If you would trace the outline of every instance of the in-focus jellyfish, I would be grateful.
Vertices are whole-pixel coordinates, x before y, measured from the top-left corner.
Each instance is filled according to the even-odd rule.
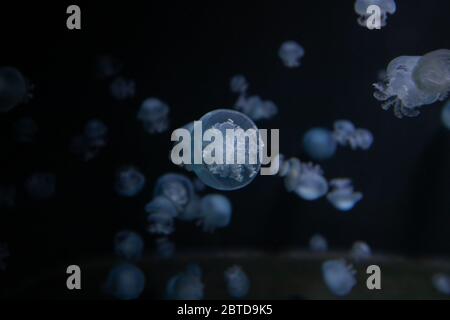
[[[132,197],[138,194],[143,188],[145,184],[146,180],[144,175],[136,168],[131,166],[127,166],[122,168],[117,172],[115,180],[115,189],[117,193],[121,196],[126,197]]]
[[[285,41],[281,46],[278,53],[280,58],[285,66],[289,68],[293,68],[298,67],[301,65],[301,60],[305,53],[304,49],[301,45],[294,41]]]
[[[114,238],[114,250],[116,255],[123,259],[131,261],[136,261],[140,260],[143,254],[144,246],[144,242],[141,236],[135,232],[127,230],[124,230],[117,233]]]
[[[20,71],[13,67],[0,67],[0,113],[9,111],[21,103],[26,102],[30,95],[30,87],[27,80],[24,77]]]
[[[109,295],[117,299],[124,300],[130,300],[137,299],[142,293],[145,287],[145,283],[146,281],[144,273],[136,266],[132,264],[128,263],[122,263],[117,265],[112,269],[108,275],[104,288],[105,292]]]
[[[375,5],[379,7],[381,16],[380,18],[381,22],[380,28],[386,26],[387,18],[388,14],[394,14],[396,11],[396,4],[394,0],[356,0],[354,7],[356,12],[359,16],[358,20],[358,24],[364,27],[367,27],[367,19],[373,14],[367,10],[371,5]]]
[[[170,200],[180,213],[184,210],[194,196],[194,188],[192,183],[190,179],[185,176],[180,174],[169,173],[160,177],[155,184],[154,197],[162,196]]]
[[[369,259],[372,255],[372,251],[370,247],[366,242],[360,241],[356,241],[352,246],[350,254],[354,261],[361,261]]]
[[[211,194],[204,196],[201,200],[201,215],[199,221],[199,225],[201,225],[204,232],[214,232],[216,228],[221,228],[225,227],[229,225],[231,221],[232,211],[232,206],[230,200],[225,196],[218,194]]]
[[[245,114],[253,120],[255,121],[266,120],[270,119],[275,116],[278,112],[278,108],[274,102],[269,100],[264,100],[260,97],[255,95],[253,96],[240,95],[238,99],[235,103],[235,109]]]
[[[70,147],[72,152],[81,157],[84,161],[88,161],[96,157],[102,148],[104,148],[107,144],[107,140],[108,128],[105,123],[100,120],[96,119],[90,119],[86,124],[82,135],[78,135],[73,139]]]
[[[157,133],[161,133],[167,130],[169,126],[169,115],[170,109],[168,105],[160,100],[156,98],[147,98],[142,103],[137,115],[137,119],[142,123],[144,128],[147,133],[152,134]]]
[[[347,178],[340,178],[336,179],[332,179],[329,183],[332,188],[332,190],[328,193],[327,198],[332,205],[337,209],[341,211],[348,211],[352,209],[356,204],[358,202],[362,199],[363,195],[359,192],[355,192],[351,180]]]
[[[10,256],[10,253],[7,245],[5,244],[0,244],[0,270],[4,271],[6,268],[6,263],[4,260]]]
[[[337,120],[334,124],[334,130],[333,134],[334,138],[339,145],[344,146],[350,146],[353,150],[358,148],[363,150],[367,150],[372,146],[373,142],[373,136],[371,132],[366,129],[356,128],[352,122],[348,120]]]
[[[21,118],[14,123],[13,128],[13,132],[15,140],[20,143],[31,143],[34,141],[38,131],[38,127],[36,122],[30,117],[23,117],[25,118]]]
[[[16,190],[17,189],[13,186],[6,186],[0,185],[0,208],[11,208],[15,206]]]
[[[166,298],[170,300],[202,300],[204,297],[204,285],[202,281],[202,272],[199,266],[195,265],[189,265],[185,271],[171,278],[168,283],[166,287]]]
[[[225,280],[226,285],[228,293],[232,298],[237,299],[241,299],[245,298],[248,294],[250,289],[250,280],[246,273],[243,271],[242,267],[236,265],[227,269],[224,274]]]
[[[166,259],[170,258],[174,255],[175,251],[175,244],[166,237],[164,237],[156,240],[156,251],[158,256],[164,259]]]
[[[110,92],[113,98],[117,100],[124,100],[129,99],[134,97],[136,93],[136,85],[134,80],[130,79],[126,79],[122,77],[118,77],[111,83],[110,88]]]
[[[443,124],[446,128],[450,130],[450,99],[444,106],[441,112],[441,120]]]
[[[32,175],[26,180],[25,184],[25,188],[28,194],[32,199],[39,200],[43,200],[51,198],[55,194],[56,186],[56,177],[54,174],[45,172],[40,172]]]
[[[230,82],[230,88],[233,93],[244,94],[247,92],[249,85],[247,79],[242,75],[241,74],[233,76]]]
[[[217,109],[206,114],[200,119],[203,133],[210,129],[215,129],[214,132],[220,132],[223,138],[223,156],[220,164],[217,157],[208,147],[211,142],[203,141],[202,150],[202,164],[194,164],[192,168],[200,180],[207,185],[212,188],[220,190],[234,190],[242,188],[249,184],[256,176],[259,172],[261,165],[259,154],[260,148],[263,148],[263,142],[260,138],[258,129],[251,119],[239,112],[225,109]],[[227,148],[232,148],[233,163],[226,163]],[[234,133],[235,139],[227,143],[226,135],[227,130]],[[246,156],[242,164],[238,163],[237,158],[242,155]]]
[[[121,71],[123,66],[122,65],[117,59],[113,57],[108,55],[104,55],[97,58],[95,67],[96,69],[96,73],[98,77],[103,79],[108,78],[115,76]]]
[[[148,229],[148,233],[159,235],[168,235],[174,232],[174,219],[178,214],[177,209],[173,203],[168,199],[162,196],[154,198],[151,202],[146,205],[145,210],[148,213],[147,220],[149,224]]]
[[[319,234],[315,234],[310,238],[309,243],[309,247],[310,251],[314,252],[321,253],[328,251],[328,243],[326,239],[323,235]]]
[[[450,276],[446,274],[440,273],[433,275],[432,280],[433,287],[440,293],[446,295],[450,295]]]
[[[331,131],[327,129],[323,128],[313,128],[306,132],[303,138],[303,147],[306,153],[313,159],[318,161],[325,160],[331,158],[335,154],[337,146],[336,142]]]
[[[338,296],[343,296],[348,295],[356,284],[356,280],[355,276],[356,272],[353,267],[349,265],[343,260],[327,260],[322,265],[322,273],[324,281],[327,286],[332,293]]]

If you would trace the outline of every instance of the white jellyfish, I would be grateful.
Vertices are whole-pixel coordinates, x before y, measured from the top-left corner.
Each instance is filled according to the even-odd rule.
[[[0,208],[11,208],[15,206],[16,190],[15,186],[8,186],[0,185]]]
[[[225,227],[229,225],[231,221],[232,211],[232,206],[230,200],[225,196],[218,194],[211,194],[204,196],[201,200],[200,206],[201,214],[198,223],[202,228],[204,232],[214,232],[216,228],[221,228]]]
[[[345,260],[327,260],[322,265],[322,275],[325,283],[329,290],[334,294],[338,296],[344,296],[349,294],[357,282],[355,276],[356,272],[351,265],[348,265]]]
[[[350,148],[354,150],[357,149],[368,150],[372,146],[374,138],[372,134],[369,130],[360,128],[356,128],[352,122],[348,120],[338,120],[334,122],[334,127],[333,136],[337,143],[342,146],[350,146]]]
[[[350,255],[353,259],[355,261],[361,261],[369,259],[372,255],[372,251],[370,247],[366,242],[360,241],[356,241],[352,246],[350,253]]]
[[[323,253],[327,251],[328,251],[328,243],[326,239],[323,235],[319,234],[315,234],[310,238],[309,243],[309,247],[310,251],[318,253]]]
[[[140,260],[143,254],[144,246],[144,242],[141,236],[135,232],[127,230],[124,230],[117,233],[114,238],[114,250],[116,255],[123,259],[131,261],[136,261]]]
[[[243,271],[242,267],[236,265],[227,269],[224,274],[227,289],[228,293],[232,298],[236,299],[240,299],[244,298],[248,295],[250,288],[250,280],[246,273]]]
[[[148,213],[147,220],[149,224],[148,228],[148,232],[152,234],[161,235],[168,235],[174,232],[174,219],[178,213],[176,208],[172,202],[168,199],[164,197],[155,197],[151,202],[146,205],[145,210]]]
[[[281,46],[278,52],[278,54],[283,63],[286,67],[291,68],[299,67],[301,64],[301,60],[305,53],[304,49],[301,45],[294,41],[285,41]]]
[[[25,188],[28,194],[32,199],[39,200],[43,200],[51,198],[55,194],[56,186],[56,177],[54,174],[46,172],[39,172],[32,175],[26,180],[25,184]]]
[[[202,272],[199,266],[195,265],[189,265],[185,271],[179,274],[172,277],[168,282],[166,288],[166,298],[170,300],[202,300],[204,297],[204,285],[202,281]]]
[[[255,121],[266,120],[270,119],[275,116],[278,112],[278,108],[276,104],[272,101],[268,100],[264,100],[259,96],[255,95],[251,96],[240,95],[235,103],[235,109],[240,111],[248,116]]]
[[[166,237],[162,237],[164,238],[158,238],[156,241],[156,251],[158,256],[164,259],[166,259],[170,258],[174,255],[175,251],[175,244]]]
[[[23,117],[16,121],[13,126],[13,132],[15,140],[20,143],[31,143],[34,141],[38,131],[38,127],[36,122],[30,117]]]
[[[442,109],[441,114],[441,119],[442,123],[446,128],[450,130],[450,99],[444,106]]]
[[[436,273],[438,274],[433,275],[432,280],[433,287],[440,293],[446,295],[450,295],[450,276],[446,274],[440,273]]]
[[[359,192],[355,192],[351,180],[347,178],[338,178],[330,181],[329,183],[332,189],[327,195],[328,201],[337,209],[341,211],[348,211],[352,209],[356,204],[358,202],[362,199],[363,195]]]
[[[356,0],[354,7],[355,11],[359,16],[357,20],[359,25],[364,26],[362,27],[367,27],[367,21],[369,17],[373,14],[371,10],[368,10],[370,6],[375,5],[380,9],[380,27],[386,26],[387,18],[388,14],[394,14],[396,11],[396,4],[394,0]]]
[[[115,189],[117,193],[121,196],[126,197],[132,197],[137,195],[143,188],[145,184],[146,180],[144,175],[137,169],[131,166],[127,166],[122,168],[117,172],[115,182]]]
[[[126,79],[122,77],[118,77],[111,83],[110,88],[110,92],[113,98],[117,100],[124,100],[129,99],[135,96],[136,92],[136,85],[134,80],[130,79]]]
[[[170,109],[168,105],[160,100],[156,98],[146,98],[142,103],[137,115],[137,119],[143,124],[145,131],[151,134],[157,133],[161,133],[167,130],[169,126],[169,115]]]
[[[230,88],[233,93],[244,94],[246,94],[247,91],[249,86],[247,79],[243,75],[239,74],[234,76],[233,76],[230,82]]]
[[[20,71],[13,67],[0,67],[0,113],[8,112],[18,105],[27,101],[31,97],[30,90],[30,86],[28,82],[25,78]]]
[[[7,245],[5,244],[0,244],[0,270],[5,270],[6,268],[6,263],[4,260],[10,256],[10,253]]]

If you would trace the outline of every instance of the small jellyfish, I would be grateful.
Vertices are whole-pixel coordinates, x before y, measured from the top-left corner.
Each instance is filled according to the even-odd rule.
[[[230,86],[231,92],[240,94],[244,94],[247,92],[249,85],[247,80],[244,75],[239,74],[234,76],[233,76],[230,82]]]
[[[337,144],[332,132],[330,130],[323,128],[313,128],[306,132],[303,138],[303,147],[306,153],[313,159],[319,161],[328,159],[332,157],[335,153],[337,148]]]
[[[105,123],[100,120],[96,119],[91,119],[85,125],[83,133],[74,137],[72,141],[70,146],[70,150],[75,154],[79,156],[85,161],[91,160],[97,156],[101,149],[107,145],[107,140],[108,128]]]
[[[227,269],[224,274],[227,289],[228,293],[232,298],[237,299],[241,299],[245,298],[248,294],[250,289],[250,279],[240,266],[235,265]]]
[[[216,228],[221,228],[225,227],[229,225],[231,221],[232,211],[232,206],[230,200],[225,196],[218,194],[210,194],[205,196],[201,200],[201,215],[198,224],[201,225],[204,232],[214,232]]]
[[[0,185],[0,208],[11,208],[15,206],[16,190],[17,189],[13,186],[6,186]]]
[[[441,120],[443,124],[446,128],[450,130],[450,99],[444,106],[441,112]]]
[[[170,109],[168,105],[160,100],[156,98],[148,98],[143,101],[137,115],[137,119],[142,123],[144,128],[147,133],[152,134],[157,133],[161,133],[165,131],[169,128],[169,115]]]
[[[339,178],[337,179],[332,179],[329,183],[332,189],[327,196],[328,201],[337,209],[341,211],[348,211],[352,209],[363,197],[362,193],[358,192],[354,192],[354,189],[351,180],[346,178]]]
[[[356,280],[355,276],[356,272],[353,267],[349,265],[343,260],[327,260],[322,265],[322,275],[325,283],[329,290],[334,294],[338,296],[344,296],[348,295],[356,284]]]
[[[105,292],[109,295],[117,299],[124,300],[130,300],[137,299],[141,295],[144,290],[146,281],[144,273],[136,266],[132,264],[128,263],[122,263],[117,265],[112,269],[108,275],[104,288]]]
[[[158,256],[164,259],[166,259],[170,258],[174,255],[175,251],[175,244],[166,237],[164,237],[156,240],[156,251]]]
[[[436,273],[438,274],[433,275],[432,280],[433,287],[440,293],[446,295],[450,295],[450,276],[446,274],[440,273]]]
[[[137,195],[143,188],[145,184],[146,180],[144,175],[137,169],[131,166],[127,166],[122,168],[117,172],[115,180],[115,189],[117,193],[121,196],[126,197],[133,197]]]
[[[110,92],[113,98],[117,100],[124,100],[129,99],[134,97],[136,93],[136,85],[134,80],[130,79],[126,79],[122,77],[118,77],[111,83],[110,88]]]
[[[305,51],[303,47],[296,42],[294,41],[285,41],[281,46],[278,53],[280,58],[285,66],[289,68],[293,68],[298,67],[301,65],[301,60],[305,53]]]
[[[146,205],[145,210],[148,215],[147,220],[149,224],[148,228],[148,232],[152,234],[161,235],[168,235],[174,232],[174,219],[178,214],[177,210],[173,203],[168,199],[164,197],[160,196],[154,198],[151,202]]]
[[[200,267],[196,265],[190,265],[185,271],[179,274],[172,277],[168,282],[166,289],[166,298],[170,300],[202,300],[204,297],[204,285],[202,281],[202,273]]]
[[[25,188],[28,194],[32,199],[39,200],[43,200],[51,198],[55,194],[56,184],[56,177],[54,174],[45,172],[40,172],[32,175],[26,180],[25,184]]]
[[[372,255],[372,251],[370,247],[366,242],[360,241],[356,241],[352,246],[350,254],[354,261],[361,261],[369,259]]]
[[[180,174],[169,173],[160,177],[155,184],[154,197],[161,196],[165,197],[172,202],[179,212],[183,211],[193,197],[194,195],[194,188],[192,183],[190,179],[185,176]]]
[[[6,269],[6,263],[4,260],[10,256],[10,253],[7,245],[5,244],[0,244],[0,270],[3,271]]]
[[[380,19],[380,27],[386,26],[388,13],[389,14],[393,15],[396,11],[396,4],[394,0],[356,0],[354,7],[355,11],[359,16],[357,20],[359,25],[364,26],[362,27],[367,27],[367,20],[373,13],[367,10],[371,5],[375,5],[379,7],[381,16]]]
[[[309,243],[309,247],[310,251],[318,253],[323,253],[328,251],[328,243],[326,239],[323,235],[319,234],[315,234],[310,238]]]
[[[369,130],[360,128],[356,128],[352,122],[348,120],[337,120],[334,124],[334,130],[333,134],[334,138],[339,145],[344,146],[350,146],[353,150],[357,149],[368,150],[372,146],[373,142],[373,135]]]
[[[117,59],[111,56],[105,55],[104,55],[97,58],[95,67],[96,69],[96,75],[100,78],[104,79],[109,78],[115,76],[121,71],[123,66],[122,65]]]
[[[131,261],[137,261],[141,259],[143,253],[144,247],[144,242],[141,236],[135,232],[127,230],[124,230],[117,233],[114,238],[114,250],[116,255],[123,259]]]
[[[35,139],[36,136],[38,132],[38,127],[36,122],[30,117],[23,117],[25,118],[21,118],[14,123],[13,128],[13,132],[15,140],[19,143],[32,143]]]
[[[18,105],[27,101],[30,97],[30,87],[27,80],[24,77],[20,71],[13,67],[0,67],[0,113],[5,113],[11,110]]]
[[[235,104],[235,109],[245,114],[253,120],[255,121],[266,120],[270,119],[275,116],[278,112],[278,108],[275,103],[269,100],[264,100],[260,97],[255,95],[256,96],[250,96],[248,97],[241,94]]]

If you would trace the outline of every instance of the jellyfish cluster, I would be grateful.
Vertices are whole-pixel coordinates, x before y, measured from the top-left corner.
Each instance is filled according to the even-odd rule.
[[[279,49],[278,54],[283,64],[288,68],[295,68],[301,66],[301,60],[306,52],[303,47],[295,41],[287,41],[283,43]]]
[[[245,298],[248,294],[250,290],[250,280],[247,274],[243,270],[241,266],[236,265],[227,269],[224,273],[224,275],[227,291],[230,296],[235,299],[241,299]]]
[[[0,244],[0,270],[3,271],[6,269],[6,263],[4,260],[10,256],[10,253],[7,245],[5,244]]]
[[[202,279],[202,271],[200,267],[195,264],[187,266],[186,270],[170,278],[167,284],[166,289],[165,295],[167,299],[174,300],[202,300],[204,297],[204,285]]]
[[[136,168],[132,166],[127,166],[122,168],[116,173],[115,184],[115,190],[118,195],[125,197],[133,197],[141,192],[145,185],[146,179],[144,175]]]
[[[107,144],[108,128],[104,122],[98,119],[92,119],[87,122],[85,126],[82,134],[78,135],[73,138],[70,146],[70,150],[76,155],[80,157],[84,161],[88,161],[94,159]]]
[[[137,120],[142,123],[142,125],[145,131],[150,134],[155,134],[164,132],[168,129],[169,125],[169,117],[170,107],[164,102],[154,97],[150,97],[143,101],[137,114]]]
[[[357,20],[360,26],[367,27],[368,18],[374,13],[370,10],[370,6],[374,5],[378,7],[380,11],[380,27],[386,27],[388,14],[392,15],[396,12],[397,8],[395,0],[356,0],[354,6],[355,11],[359,16]]]
[[[356,272],[351,265],[347,264],[347,261],[343,260],[329,260],[325,261],[322,265],[322,275],[325,283],[328,288],[334,295],[339,296],[345,296],[349,294],[353,288],[357,283],[355,275],[356,275]]]

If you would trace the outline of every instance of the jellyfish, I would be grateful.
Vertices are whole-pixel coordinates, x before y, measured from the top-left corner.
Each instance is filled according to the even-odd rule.
[[[358,202],[362,199],[363,195],[359,192],[355,192],[351,180],[347,178],[338,178],[330,181],[329,183],[332,189],[327,195],[328,201],[337,209],[341,211],[348,211],[352,209],[356,204]]]
[[[218,194],[210,194],[205,196],[201,200],[201,214],[198,225],[201,225],[204,232],[214,232],[216,228],[221,228],[225,227],[229,225],[231,221],[232,211],[232,206],[230,200],[225,196]]]
[[[355,276],[356,272],[351,265],[348,265],[345,260],[331,260],[325,261],[322,265],[322,275],[325,283],[329,290],[334,294],[338,296],[344,296],[348,295],[356,284],[356,280]]]
[[[244,94],[246,93],[249,85],[247,80],[244,75],[239,74],[234,76],[233,76],[230,82],[230,88],[233,93]]]
[[[248,97],[244,95],[240,95],[238,99],[235,104],[235,109],[245,114],[253,120],[255,121],[266,120],[270,119],[275,116],[278,112],[278,108],[275,103],[269,100],[264,100],[260,97],[255,95]]]
[[[359,16],[357,20],[359,25],[366,27],[368,18],[373,14],[367,10],[371,5],[377,5],[380,9],[381,18],[381,23],[380,27],[386,26],[387,18],[388,14],[394,14],[396,11],[396,4],[394,0],[356,0],[354,7],[355,11]]]
[[[337,120],[334,124],[333,136],[337,143],[342,146],[350,146],[353,150],[357,149],[368,150],[372,146],[373,142],[373,135],[369,130],[360,128],[356,128],[352,122],[348,120]]]
[[[450,130],[450,99],[444,106],[441,112],[441,120],[443,124],[446,128]]]
[[[192,183],[190,179],[185,176],[180,174],[169,173],[160,177],[157,181],[155,185],[154,196],[161,196],[165,197],[172,202],[179,212],[183,211],[193,197],[194,195],[194,188]]]
[[[130,300],[137,299],[141,295],[144,290],[146,281],[145,276],[141,269],[134,265],[129,263],[120,263],[113,268],[109,273],[104,287],[105,292],[109,295],[117,299],[124,300]]]
[[[369,259],[372,255],[372,251],[370,247],[366,242],[360,241],[356,241],[352,246],[350,254],[354,261],[361,261]]]
[[[285,66],[289,68],[293,68],[298,67],[301,65],[301,60],[305,53],[304,49],[301,45],[294,41],[285,41],[281,46],[278,53],[280,58]]]
[[[137,115],[137,119],[142,123],[144,128],[147,133],[152,134],[157,133],[161,133],[167,130],[169,126],[169,115],[170,109],[168,105],[160,100],[156,98],[148,98],[143,101]]]
[[[118,77],[111,83],[110,88],[110,92],[113,98],[117,100],[124,100],[129,99],[134,97],[136,93],[136,85],[134,80],[130,79],[126,79],[122,77]]]
[[[4,260],[10,256],[10,253],[7,245],[5,244],[0,244],[0,270],[3,271],[6,269],[6,263]]]
[[[123,66],[122,65],[117,59],[111,56],[107,55],[104,55],[97,58],[95,68],[96,66],[96,73],[98,77],[103,79],[108,78],[115,76],[121,71]]]
[[[440,273],[436,273],[438,274],[433,275],[432,280],[433,287],[440,293],[446,295],[450,295],[450,276],[446,274]]]
[[[131,261],[137,261],[141,259],[143,253],[144,247],[144,242],[141,236],[135,232],[127,230],[124,230],[117,233],[114,238],[114,250],[116,255],[123,259]]]
[[[303,147],[306,153],[313,159],[319,161],[328,159],[332,157],[335,153],[337,148],[337,144],[332,132],[330,130],[323,128],[313,128],[306,132],[303,138]]]
[[[0,208],[11,208],[15,206],[16,190],[15,186],[8,186],[0,185]]]
[[[224,274],[227,289],[228,293],[232,298],[237,299],[241,299],[245,298],[248,294],[250,289],[250,280],[246,273],[243,271],[242,267],[236,265],[227,269]]]
[[[202,273],[200,267],[196,265],[189,265],[185,271],[174,276],[169,280],[166,289],[166,298],[170,300],[202,300],[204,297],[204,285],[202,281]]]
[[[177,209],[173,203],[168,199],[159,195],[146,205],[145,210],[148,215],[147,220],[149,224],[148,228],[148,232],[152,234],[161,235],[168,235],[174,232],[174,219],[178,214]]]
[[[126,197],[133,197],[137,195],[143,188],[145,184],[146,180],[144,175],[137,169],[131,166],[127,166],[122,168],[117,172],[115,182],[115,189],[117,193],[121,196]]]
[[[433,103],[442,98],[441,93],[437,93],[423,90],[418,87],[412,76],[413,71],[421,58],[420,56],[401,56],[392,60],[389,64],[386,71],[387,77],[384,81],[373,84],[375,89],[374,96],[376,99],[383,102],[382,109],[387,110],[393,106],[395,116],[399,118],[408,117],[417,117],[420,113],[419,108],[424,105],[428,105]]]
[[[83,133],[74,137],[71,143],[70,148],[73,153],[81,157],[85,161],[91,160],[97,156],[101,149],[107,145],[107,140],[108,128],[105,123],[100,120],[96,119],[91,119],[85,125]]]
[[[164,237],[156,240],[156,251],[158,256],[164,259],[166,259],[170,258],[174,255],[175,251],[175,244],[166,237]]]
[[[193,221],[198,220],[201,216],[201,201],[198,195],[194,194],[190,200],[182,211],[178,213],[177,219],[181,220],[182,221]]]
[[[328,252],[328,244],[326,239],[323,235],[319,234],[315,234],[310,238],[309,243],[309,247],[310,251],[318,253]]]
[[[39,200],[45,200],[51,198],[55,194],[56,184],[56,177],[54,174],[46,172],[40,172],[32,174],[26,181],[25,184],[25,188],[28,194],[32,199]]]
[[[31,97],[30,90],[30,86],[28,82],[24,77],[20,71],[13,67],[0,67],[0,113],[4,113],[8,112],[18,105],[27,101]]]
[[[15,140],[20,143],[31,143],[34,141],[38,131],[38,127],[36,122],[30,117],[23,117],[16,121],[13,126],[13,132]]]

